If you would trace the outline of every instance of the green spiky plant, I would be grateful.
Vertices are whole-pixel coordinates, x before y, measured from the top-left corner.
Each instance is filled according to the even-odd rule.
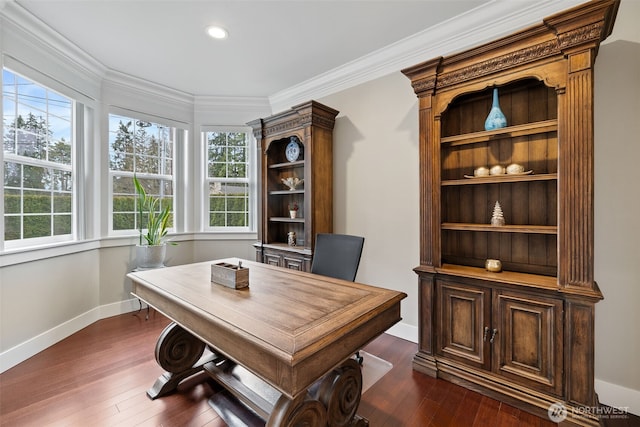
[[[149,196],[144,189],[135,175],[133,179],[138,200],[138,213],[140,218],[139,225],[139,245],[143,246],[143,238],[149,246],[160,245],[164,243],[164,239],[167,233],[167,229],[171,215],[170,206],[166,205],[160,212],[157,208],[160,204],[160,199],[155,197]],[[146,212],[147,219],[147,230],[145,234],[143,231],[143,219]],[[173,245],[176,243],[170,243]]]

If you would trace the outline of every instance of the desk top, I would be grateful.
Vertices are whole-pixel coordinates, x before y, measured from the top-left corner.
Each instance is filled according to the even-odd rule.
[[[239,258],[226,259],[138,272],[127,274],[133,281],[132,293],[225,355],[253,372],[290,397],[300,394],[317,379],[400,320],[400,301],[406,297],[404,293],[243,260],[241,264],[249,269],[249,287],[237,290],[211,283],[211,264],[221,262],[238,263]]]

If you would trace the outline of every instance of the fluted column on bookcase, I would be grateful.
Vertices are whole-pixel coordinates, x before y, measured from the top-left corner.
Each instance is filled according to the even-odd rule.
[[[546,19],[545,23],[556,31],[557,45],[566,58],[567,76],[566,92],[560,98],[560,144],[559,189],[565,200],[559,214],[559,255],[558,278],[561,287],[597,298],[602,298],[594,279],[593,265],[594,259],[594,184],[593,169],[594,157],[593,66],[599,45],[611,32],[619,4],[617,0],[606,0],[592,3]]]
[[[555,29],[558,45],[565,57],[567,78],[565,91],[559,91],[559,133],[560,137],[559,190],[564,199],[559,214],[559,253],[558,280],[561,290],[566,293],[565,302],[565,349],[564,353],[566,401],[579,406],[593,406],[598,404],[594,386],[594,339],[595,305],[602,295],[594,279],[594,118],[593,67],[600,41],[607,37],[611,32],[619,2],[612,0],[591,3],[572,12],[547,19],[545,23]]]
[[[419,123],[420,205],[420,264],[415,270],[419,276],[419,299],[420,313],[429,313],[422,317],[419,323],[419,350],[413,361],[414,368],[433,377],[437,376],[437,367],[434,355],[435,346],[434,323],[434,285],[435,267],[441,266],[440,248],[440,212],[439,208],[440,186],[439,171],[435,168],[425,168],[424,165],[440,164],[440,144],[434,141],[439,141],[440,133],[439,118],[435,118],[434,105],[434,97],[436,85],[436,74],[443,58],[439,57],[429,61],[401,71],[411,80],[414,91],[418,97]]]
[[[593,165],[593,75],[589,50],[569,55],[568,62],[568,79],[561,112],[565,118],[561,119],[560,170],[560,192],[566,200],[560,213],[559,227],[560,239],[560,249],[559,281],[562,286],[594,289],[594,275],[593,271],[594,207],[593,192],[594,188],[593,167],[578,167],[582,165]]]
[[[412,80],[412,86],[419,100],[419,125],[420,131],[419,150],[420,165],[426,165],[439,164],[439,145],[432,142],[438,140],[440,129],[436,122],[433,101],[436,85],[436,73],[443,58],[439,57],[422,64],[402,70],[403,74]],[[439,210],[433,208],[439,205],[439,174],[435,168],[420,168],[420,235],[421,239],[420,260],[421,267],[425,267],[430,270],[440,265],[440,231],[439,227],[440,223]]]

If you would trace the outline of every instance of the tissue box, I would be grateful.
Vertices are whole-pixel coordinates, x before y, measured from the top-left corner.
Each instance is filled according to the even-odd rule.
[[[211,282],[231,288],[236,289],[247,287],[249,284],[249,270],[250,269],[228,263],[222,262],[211,265]]]

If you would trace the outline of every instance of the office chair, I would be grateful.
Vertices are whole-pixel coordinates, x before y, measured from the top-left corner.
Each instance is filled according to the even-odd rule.
[[[339,234],[320,233],[316,235],[316,240],[311,269],[312,273],[350,281],[354,281],[356,276],[360,260],[364,242],[364,237]]]
[[[359,264],[364,243],[364,237],[339,234],[320,233],[316,235],[316,240],[311,269],[312,274],[313,273],[354,282]],[[363,363],[363,358],[358,351],[355,355],[356,360],[361,366]]]

